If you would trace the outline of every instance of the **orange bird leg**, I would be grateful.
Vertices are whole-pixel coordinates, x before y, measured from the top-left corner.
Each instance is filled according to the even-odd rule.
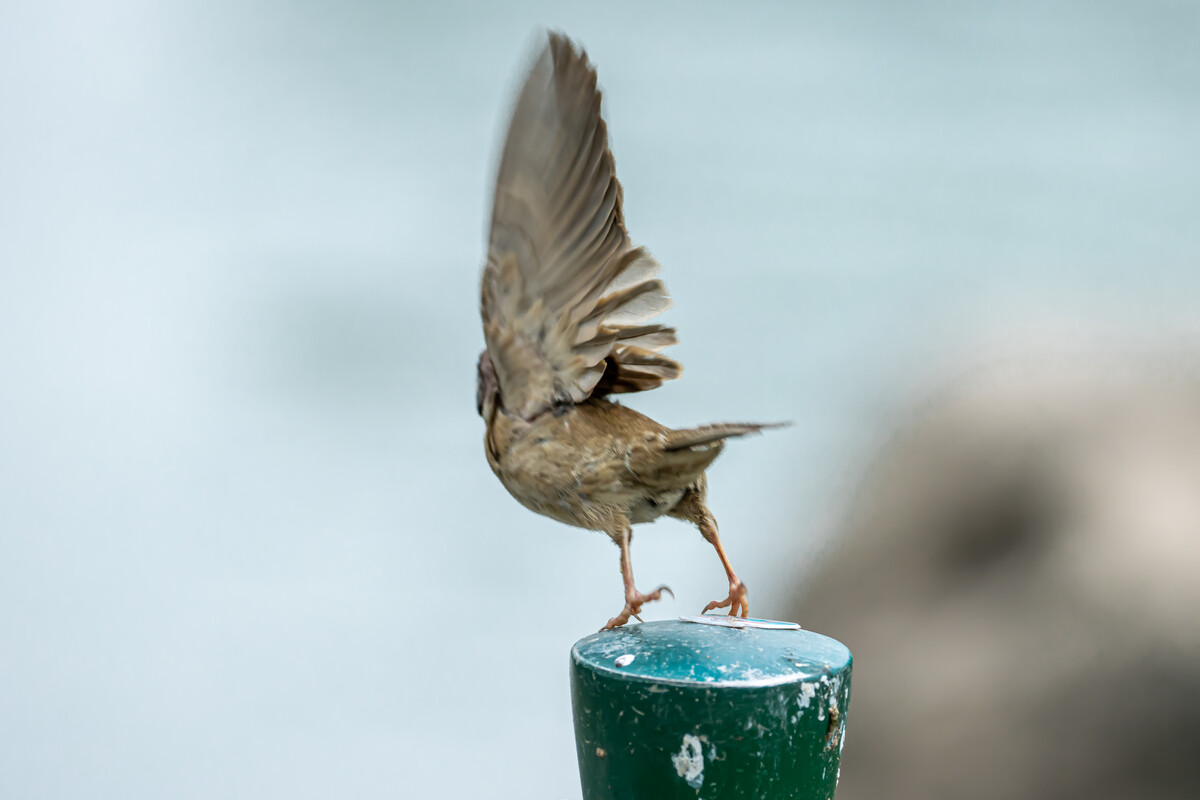
[[[631,527],[627,522],[623,527],[618,543],[620,550],[620,564],[624,586],[625,604],[622,611],[605,625],[604,630],[610,630],[625,624],[631,616],[641,621],[639,614],[644,603],[660,600],[663,591],[675,597],[669,586],[663,585],[649,593],[641,593],[635,588],[629,549],[632,532]]]
[[[702,613],[706,613],[711,610],[729,607],[729,616],[748,617],[749,611],[747,596],[747,588],[736,575],[720,540],[715,522],[710,516],[708,516],[697,525],[704,539],[713,545],[720,559],[728,578],[730,589],[728,596],[722,601],[714,600],[708,603]]]

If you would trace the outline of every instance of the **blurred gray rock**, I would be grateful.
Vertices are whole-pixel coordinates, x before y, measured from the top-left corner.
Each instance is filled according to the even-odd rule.
[[[872,466],[836,543],[795,604],[792,618],[845,642],[855,654],[855,677],[839,800],[923,798],[1200,798],[1200,380],[1169,363],[1077,366],[1017,363],[960,379],[912,416]]]

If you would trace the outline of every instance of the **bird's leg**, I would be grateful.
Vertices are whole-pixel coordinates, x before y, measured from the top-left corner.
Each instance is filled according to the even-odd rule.
[[[713,545],[720,559],[728,578],[730,589],[728,596],[722,601],[713,600],[707,604],[702,613],[706,613],[711,610],[729,607],[729,616],[748,617],[749,610],[746,587],[737,576],[733,569],[719,537],[716,524],[711,514],[705,514],[698,524],[700,532],[707,542]]]
[[[614,536],[620,549],[620,562],[624,587],[625,603],[623,610],[605,625],[604,630],[610,630],[625,624],[631,616],[641,621],[638,615],[644,603],[659,600],[664,591],[674,597],[673,593],[669,587],[664,585],[649,593],[639,593],[635,587],[630,556],[631,526],[626,522],[622,527],[619,538]]]

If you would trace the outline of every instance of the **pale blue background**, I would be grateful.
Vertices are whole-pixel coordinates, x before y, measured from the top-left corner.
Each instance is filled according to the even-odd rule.
[[[795,427],[731,446],[712,472],[712,504],[759,615],[781,615],[817,544],[834,531],[858,475],[898,411],[940,377],[995,351],[1195,341],[1200,280],[1200,6],[1189,2],[632,4],[157,2],[0,2],[0,796],[7,798],[577,798],[566,667],[568,646],[617,611],[621,601],[616,549],[604,539],[533,516],[510,499],[486,468],[474,403],[478,279],[487,196],[504,115],[537,25],[560,26],[584,42],[599,66],[632,234],[656,253],[675,298],[685,379],[634,404],[673,425],[728,419],[795,420]],[[694,612],[724,589],[716,557],[690,528],[668,521],[639,532],[633,552],[640,584],[671,583],[679,599],[652,607],[652,618]]]

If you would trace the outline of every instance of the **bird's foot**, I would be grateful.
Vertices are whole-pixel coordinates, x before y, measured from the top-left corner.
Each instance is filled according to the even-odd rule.
[[[731,583],[729,595],[722,601],[715,600],[708,603],[702,613],[706,613],[712,610],[729,607],[728,616],[748,617],[749,609],[746,586],[739,580]]]
[[[673,592],[666,584],[649,593],[640,593],[635,590],[627,594],[625,605],[621,613],[610,619],[602,630],[611,630],[628,622],[631,617],[635,618],[640,622],[642,621],[639,615],[642,605],[646,603],[659,600],[664,591],[674,597]]]

